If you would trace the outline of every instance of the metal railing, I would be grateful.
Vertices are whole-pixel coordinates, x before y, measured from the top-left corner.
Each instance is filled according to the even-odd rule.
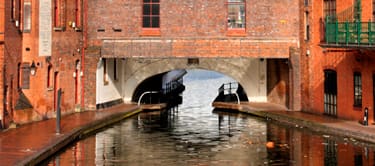
[[[327,17],[326,19],[325,26],[325,43],[328,44],[333,44],[341,46],[355,45],[362,46],[374,46],[375,42],[375,22],[351,22],[345,21],[347,22],[329,21]]]
[[[163,91],[163,94],[167,94],[172,92],[184,86],[183,84],[183,80],[182,78],[180,79],[168,82],[165,86],[162,91]]]
[[[152,102],[151,98],[152,100],[151,94],[157,94],[160,92],[158,91],[145,91],[147,92],[142,93],[138,100],[138,106],[140,106],[142,99],[145,95],[150,95],[150,101],[149,101],[151,105],[151,100]],[[160,99],[159,100],[160,102]]]
[[[220,94],[225,95],[230,95],[234,94],[236,96],[237,100],[237,104],[240,104],[240,99],[238,94],[237,93],[238,86],[239,86],[237,82],[229,82],[231,83],[222,84],[222,85],[218,90],[220,96]]]

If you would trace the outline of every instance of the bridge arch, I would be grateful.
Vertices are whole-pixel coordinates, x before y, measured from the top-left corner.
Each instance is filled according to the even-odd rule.
[[[139,84],[149,77],[174,70],[183,69],[203,69],[218,72],[233,78],[239,82],[243,86],[244,90],[247,95],[250,102],[267,102],[267,83],[266,67],[267,69],[266,61],[256,58],[200,58],[198,63],[190,64],[186,58],[168,59],[147,59],[127,58],[123,64],[124,68],[123,89],[122,94],[124,102],[128,103],[132,101],[132,96]]]

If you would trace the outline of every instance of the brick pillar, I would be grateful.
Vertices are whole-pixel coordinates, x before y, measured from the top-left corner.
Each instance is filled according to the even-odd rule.
[[[289,99],[290,110],[295,111],[300,111],[301,109],[301,76],[300,57],[300,51],[299,49],[294,47],[290,47],[290,55],[289,60],[290,64],[289,64],[290,90],[290,101]]]
[[[85,83],[84,88],[85,88],[84,95],[85,104],[84,109],[87,110],[95,110],[96,108],[96,73],[97,65],[99,61],[100,57],[100,48],[94,47],[90,47],[84,52],[86,52],[84,64],[85,65],[84,74]]]
[[[4,79],[5,75],[4,70],[4,54],[5,52],[4,45],[3,41],[0,41],[0,130],[3,126],[4,128],[4,111],[5,107],[4,98],[4,85],[5,81]]]

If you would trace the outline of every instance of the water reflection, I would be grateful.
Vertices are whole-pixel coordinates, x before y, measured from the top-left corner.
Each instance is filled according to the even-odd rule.
[[[289,127],[242,114],[219,111],[212,111],[210,104],[216,96],[218,87],[223,83],[232,81],[226,77],[220,77],[215,75],[208,78],[204,73],[202,77],[192,77],[184,78],[186,89],[183,95],[184,103],[178,109],[153,112],[142,113],[76,143],[49,161],[48,165],[299,165],[321,166],[326,165],[374,165],[374,145],[364,144],[349,138],[336,138],[331,136],[312,133],[294,126]],[[208,98],[201,98],[203,92]]]
[[[222,112],[214,112],[217,124],[209,122],[205,128],[192,130],[179,128],[178,120],[180,115],[178,111],[146,112],[76,143],[54,159],[50,161],[49,165],[70,165],[74,164],[81,165],[311,165],[315,166],[326,165],[374,165],[374,148],[370,145],[364,144],[348,139],[338,139],[333,137],[317,135],[301,129],[286,127],[279,124],[271,123],[245,115]]]

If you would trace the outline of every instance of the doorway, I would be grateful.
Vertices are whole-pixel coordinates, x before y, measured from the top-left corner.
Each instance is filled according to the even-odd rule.
[[[336,71],[332,70],[325,70],[324,73],[324,114],[331,116],[337,116],[337,75]]]

